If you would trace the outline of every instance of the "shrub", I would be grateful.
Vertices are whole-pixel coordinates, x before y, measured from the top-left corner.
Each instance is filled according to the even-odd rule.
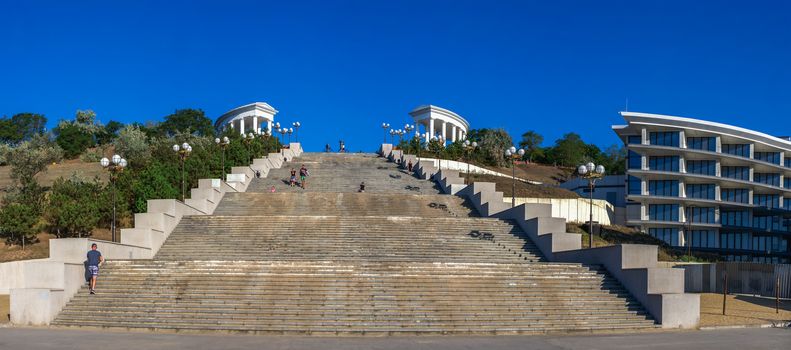
[[[39,217],[31,206],[20,203],[9,203],[0,210],[0,234],[5,237],[7,242],[14,244],[21,244],[24,250],[26,243],[34,243],[36,239],[36,234],[38,231],[38,225]]]

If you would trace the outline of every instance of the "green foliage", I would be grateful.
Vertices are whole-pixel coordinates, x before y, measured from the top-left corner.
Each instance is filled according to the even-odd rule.
[[[574,167],[584,162],[585,156],[588,152],[588,146],[577,133],[567,133],[562,138],[557,140],[554,147],[549,151],[547,156],[557,164],[561,166]]]
[[[165,117],[163,122],[159,124],[158,128],[163,135],[170,136],[174,136],[179,133],[194,134],[192,135],[213,137],[214,131],[211,119],[207,118],[202,110],[198,109],[183,109],[176,110],[174,114],[169,115]]]
[[[9,161],[9,157],[13,149],[11,146],[5,143],[0,143],[0,166],[7,165],[8,165]]]
[[[89,150],[79,156],[79,159],[84,162],[88,163],[92,163],[99,162],[103,156],[104,153],[103,153],[101,149],[96,149],[92,150]]]
[[[88,237],[94,229],[108,212],[108,199],[103,187],[97,179],[91,182],[76,178],[67,179],[59,178],[52,186],[48,199],[45,215],[51,231],[58,237]]]
[[[9,153],[8,162],[11,166],[11,177],[17,181],[23,187],[25,187],[34,181],[34,176],[45,169],[47,165],[61,160],[63,156],[63,150],[58,146],[42,135],[37,135],[21,144]]]
[[[525,156],[528,160],[532,161],[536,158],[544,157],[544,151],[541,145],[544,139],[543,136],[532,130],[522,133],[522,138],[519,144],[520,147],[525,149]]]
[[[138,125],[128,125],[120,131],[118,136],[113,142],[115,149],[115,153],[120,155],[129,161],[130,166],[141,166],[147,163],[151,155],[151,153],[146,134]]]
[[[475,154],[475,160],[487,165],[496,166],[506,166],[510,165],[504,155],[505,150],[513,145],[513,141],[506,131],[502,129],[474,129],[469,131],[468,135],[468,139],[478,142],[479,147]]]
[[[73,123],[64,123],[55,128],[56,138],[56,143],[64,150],[64,156],[68,159],[72,159],[78,156],[87,149],[95,144],[93,135],[88,130]]]
[[[7,242],[14,244],[21,244],[24,249],[26,243],[31,243],[35,242],[38,226],[39,216],[31,206],[21,203],[9,203],[0,210],[0,235],[5,238]]]
[[[30,139],[34,136],[44,134],[47,118],[40,114],[30,113],[20,113],[8,118],[4,118],[0,119],[0,142],[14,144]]]
[[[129,186],[129,194],[133,211],[138,213],[147,211],[147,199],[180,198],[180,174],[177,163],[172,161],[167,163],[163,163],[158,161],[151,161],[147,166],[142,169],[124,172],[119,180],[118,187]]]
[[[96,133],[96,140],[98,144],[103,145],[110,144],[118,137],[118,133],[125,127],[121,122],[111,120],[102,128]]]

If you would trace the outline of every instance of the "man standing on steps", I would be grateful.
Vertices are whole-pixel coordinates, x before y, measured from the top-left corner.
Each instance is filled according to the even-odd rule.
[[[95,288],[96,282],[99,272],[99,267],[104,261],[104,259],[100,252],[97,249],[97,244],[93,243],[91,246],[91,249],[87,254],[88,270],[91,275],[90,286],[90,294],[95,294]]]
[[[300,172],[300,184],[303,189],[307,188],[306,187],[306,179],[309,175],[308,171],[304,164],[302,164],[302,165],[299,172]]]

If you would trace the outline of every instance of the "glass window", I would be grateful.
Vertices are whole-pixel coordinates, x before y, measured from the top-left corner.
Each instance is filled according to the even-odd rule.
[[[791,177],[787,178],[784,178],[784,188],[791,188]]]
[[[629,150],[628,155],[628,161],[629,169],[642,169],[642,156],[638,153],[631,150]]]
[[[749,189],[721,189],[721,200],[723,201],[740,203],[749,204]]]
[[[773,186],[780,186],[780,175],[772,173],[754,173],[753,178],[755,183],[761,183]]]
[[[649,220],[658,221],[679,221],[679,206],[676,204],[649,204]]]
[[[716,150],[716,137],[687,137],[687,148],[715,152]]]
[[[716,232],[711,230],[691,230],[686,233],[686,236],[689,240],[688,244],[693,247],[706,248],[715,248]]]
[[[711,207],[687,207],[687,213],[689,222],[696,223],[709,223],[711,224],[716,223],[715,212],[715,208]]]
[[[628,184],[627,182],[628,189],[628,193],[634,195],[640,195],[642,194],[642,190],[641,185],[642,187],[641,179],[637,177],[633,176],[629,175],[631,176],[628,176]]]
[[[649,180],[649,195],[658,196],[671,196],[676,197],[679,195],[678,190],[679,186],[679,182],[676,180]]]
[[[779,208],[779,195],[763,194],[753,194],[753,204],[759,206],[770,208]]]
[[[780,165],[780,153],[778,152],[754,152],[754,159],[774,164]]]
[[[720,217],[722,226],[746,227],[750,227],[750,212],[747,210],[731,210],[729,211],[723,210]]]
[[[788,158],[788,156],[784,159],[785,167],[787,167],[791,168],[791,158]]]
[[[743,166],[722,166],[721,169],[721,177],[736,179],[740,180],[749,181],[749,174],[750,168]]]
[[[690,173],[703,175],[714,176],[716,175],[716,161],[712,160],[686,160],[686,172]]]
[[[715,192],[716,188],[714,184],[687,184],[686,187],[686,197],[691,198],[713,200],[715,200]]]
[[[748,158],[750,157],[750,144],[722,144],[722,153],[724,153],[743,157]]]
[[[649,235],[663,241],[668,244],[672,246],[679,246],[678,230],[673,228],[649,228]]]
[[[642,144],[642,136],[640,135],[629,135],[627,138],[628,145],[629,144]]]
[[[791,210],[791,198],[784,198],[783,201],[783,209],[787,210]]]
[[[651,145],[678,147],[680,146],[679,139],[680,132],[649,132],[649,140]]]
[[[658,171],[662,171],[679,172],[679,156],[650,156],[649,159],[649,169]]]

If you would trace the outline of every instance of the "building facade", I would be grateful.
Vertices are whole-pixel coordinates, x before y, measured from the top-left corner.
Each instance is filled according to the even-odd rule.
[[[785,137],[777,137],[739,127],[689,118],[632,112],[621,112],[626,124],[612,127],[627,147],[626,210],[626,224],[664,241],[673,246],[702,252],[716,252],[729,261],[748,261],[774,263],[789,263],[791,256],[789,249],[791,234],[791,141]]]

